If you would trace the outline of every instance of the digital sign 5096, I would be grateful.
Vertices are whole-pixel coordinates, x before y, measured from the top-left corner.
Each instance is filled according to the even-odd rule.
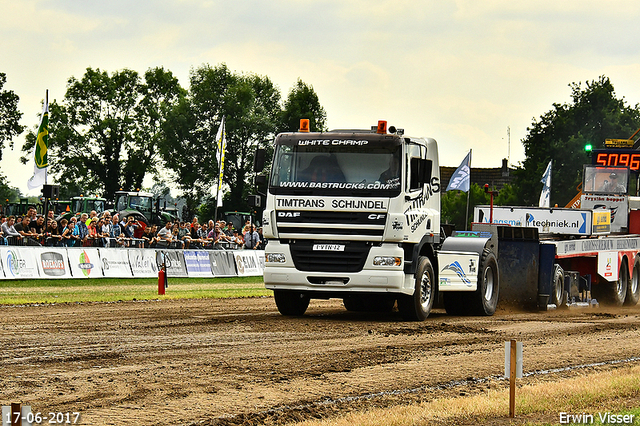
[[[632,150],[618,150],[615,149],[611,150],[594,150],[592,154],[593,164],[603,166],[620,166],[625,167],[637,173],[640,168],[640,151]]]

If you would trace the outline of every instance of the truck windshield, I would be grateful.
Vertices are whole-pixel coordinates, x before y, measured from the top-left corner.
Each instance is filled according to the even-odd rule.
[[[583,175],[584,179],[583,184],[583,190],[585,193],[604,194],[628,194],[629,173],[627,168],[611,167],[604,167],[592,165],[585,165]]]
[[[347,145],[337,144],[303,144],[304,141],[294,141],[295,143],[279,144],[276,149],[270,183],[271,192],[278,194],[310,193],[328,195],[356,194],[376,196],[395,196],[399,194],[401,186],[401,146],[397,144],[388,144],[372,143]]]

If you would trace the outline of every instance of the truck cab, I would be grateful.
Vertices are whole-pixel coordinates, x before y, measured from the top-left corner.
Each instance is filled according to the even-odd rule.
[[[279,311],[286,315],[303,315],[311,298],[342,298],[348,310],[391,310],[397,299],[399,310],[409,319],[424,319],[431,308],[436,292],[436,277],[433,267],[436,262],[435,247],[440,241],[440,183],[437,144],[434,139],[407,137],[402,130],[389,127],[388,133],[385,121],[370,130],[338,130],[320,133],[300,132],[279,134],[275,140],[275,150],[263,217],[263,232],[269,243],[266,247],[264,280],[267,288],[272,289]]]

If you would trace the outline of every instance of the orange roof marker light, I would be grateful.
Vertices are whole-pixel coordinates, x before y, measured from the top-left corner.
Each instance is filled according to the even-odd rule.
[[[310,126],[309,119],[300,119],[300,125],[299,132],[310,132]]]
[[[385,120],[379,120],[378,123],[377,130],[377,134],[386,134],[387,132],[387,121]]]

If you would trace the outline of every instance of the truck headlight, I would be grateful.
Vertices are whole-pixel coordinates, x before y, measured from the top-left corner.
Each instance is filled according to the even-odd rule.
[[[284,263],[286,262],[286,258],[284,254],[282,253],[268,253],[270,254],[266,254],[265,258],[266,262],[279,263]]]
[[[387,256],[376,256],[373,260],[373,265],[376,266],[399,266],[403,263],[401,257]]]

